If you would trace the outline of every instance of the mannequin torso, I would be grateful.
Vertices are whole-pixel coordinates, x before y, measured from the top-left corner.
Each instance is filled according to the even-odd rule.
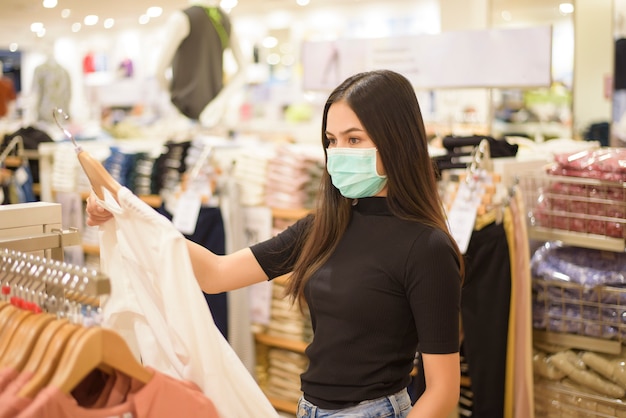
[[[195,6],[206,8],[215,8],[219,7],[219,1],[213,0],[190,1],[189,8],[173,13],[166,24],[162,48],[156,67],[156,76],[161,87],[165,90],[169,90],[172,86],[172,80],[168,80],[166,76],[167,69],[171,66],[173,61],[180,52],[184,42],[190,42],[190,36],[192,28],[190,11]],[[237,88],[243,84],[243,70],[244,62],[238,42],[230,28],[230,22],[226,20],[225,25],[221,29],[226,32],[227,45],[222,44],[222,47],[228,47],[231,51],[237,65],[237,71],[228,83],[220,89],[218,94],[213,97],[208,97],[208,103],[197,118],[203,126],[212,127],[218,122],[228,99]],[[216,50],[211,52],[217,61],[221,62],[222,49],[218,50],[213,46]],[[228,19],[226,15],[220,11],[221,16]]]

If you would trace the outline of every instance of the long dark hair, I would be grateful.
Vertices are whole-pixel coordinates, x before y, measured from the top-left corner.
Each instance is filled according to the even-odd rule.
[[[387,201],[392,213],[399,218],[421,222],[446,232],[455,248],[455,242],[448,229],[442,204],[437,187],[435,169],[428,153],[428,143],[422,116],[415,92],[411,84],[404,76],[390,70],[378,70],[356,74],[348,78],[331,93],[324,107],[322,123],[322,143],[325,153],[329,144],[326,135],[328,109],[334,102],[343,101],[352,109],[375,144],[387,175]],[[287,293],[303,305],[305,283],[311,276],[331,255],[350,220],[352,199],[344,198],[332,184],[329,174],[325,169],[322,178],[315,213],[287,287]],[[456,247],[462,275],[464,270],[462,253]]]

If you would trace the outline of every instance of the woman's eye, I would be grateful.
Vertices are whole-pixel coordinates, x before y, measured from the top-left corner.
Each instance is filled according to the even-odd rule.
[[[336,139],[332,138],[327,138],[328,145],[334,145],[336,143]]]
[[[359,139],[357,138],[349,138],[349,142],[351,145],[355,145],[359,143]]]

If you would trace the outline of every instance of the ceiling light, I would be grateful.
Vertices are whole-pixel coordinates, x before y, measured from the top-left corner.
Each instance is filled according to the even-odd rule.
[[[158,17],[162,15],[163,9],[160,7],[158,7],[154,6],[156,7],[151,7],[147,9],[147,13],[146,13],[150,18],[154,18]]]
[[[562,3],[559,5],[559,9],[561,13],[565,14],[569,14],[573,13],[574,9],[574,7],[572,3]]]
[[[301,6],[305,6],[309,4],[310,2],[310,0],[296,0],[297,5]]]
[[[80,31],[81,27],[82,27],[81,23],[77,22],[73,24],[72,24],[71,28],[72,32],[76,33],[76,32]]]
[[[279,62],[280,64],[280,55],[275,53],[272,53],[267,56],[266,60],[269,65],[277,65]]]
[[[96,15],[86,15],[83,21],[86,26],[92,26],[98,23],[99,17]]]
[[[46,8],[53,8],[57,6],[57,0],[43,0],[43,7]]]
[[[275,47],[276,45],[277,47],[278,42],[277,38],[276,38],[272,36],[268,36],[263,39],[262,44],[264,47],[270,49]]]
[[[37,36],[37,37],[41,38],[45,36],[46,32],[46,31],[45,27],[43,27],[39,29],[36,34]]]
[[[225,10],[228,11],[232,10],[233,8],[237,6],[238,2],[238,0],[221,0],[220,3],[220,7]]]
[[[114,26],[115,20],[112,18],[108,18],[103,21],[104,28],[109,29]]]
[[[61,17],[64,18],[68,18],[71,14],[71,10],[69,9],[63,9],[61,12]]]
[[[44,26],[42,22],[35,22],[30,25],[30,30],[35,33],[42,29]]]
[[[144,14],[139,17],[139,23],[143,25],[148,23],[150,19],[150,17]]]
[[[9,47],[9,50],[12,52],[14,52],[18,50],[18,44],[16,43],[11,43]]]

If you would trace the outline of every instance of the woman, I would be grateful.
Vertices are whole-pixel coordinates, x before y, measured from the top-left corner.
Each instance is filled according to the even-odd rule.
[[[458,401],[460,373],[459,356],[459,324],[460,290],[463,271],[462,257],[448,230],[438,193],[433,165],[428,155],[426,135],[417,98],[409,80],[395,72],[383,70],[357,74],[347,79],[332,92],[324,108],[322,127],[322,143],[327,157],[327,170],[323,176],[316,211],[273,238],[226,256],[218,256],[189,241],[189,250],[196,278],[204,292],[216,294],[291,273],[287,293],[310,311],[315,336],[306,351],[310,364],[301,377],[302,396],[298,408],[298,417],[447,417]],[[416,351],[422,354],[426,389],[412,407],[407,390]],[[90,199],[87,208],[90,226],[100,224],[111,216]]]

